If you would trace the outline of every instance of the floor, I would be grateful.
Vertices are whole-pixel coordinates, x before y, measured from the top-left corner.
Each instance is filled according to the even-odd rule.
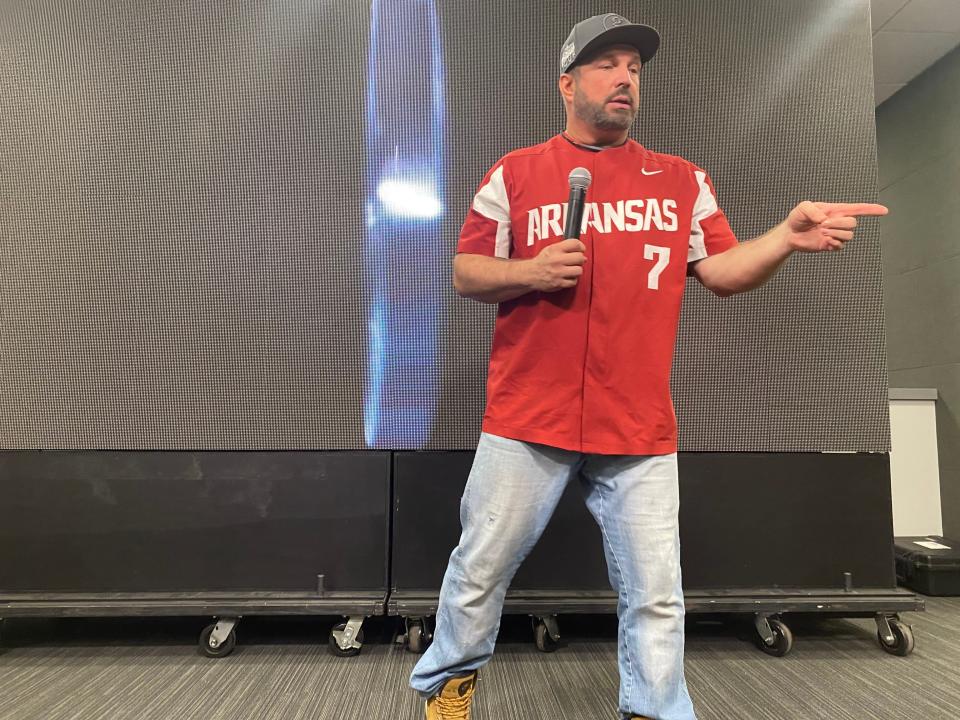
[[[238,629],[239,644],[231,656],[215,660],[199,656],[196,646],[202,618],[129,618],[121,619],[12,619],[4,622],[0,654],[0,720],[206,720],[255,718],[259,720],[414,720],[422,717],[422,706],[405,682],[417,658],[395,641],[399,627],[395,618],[368,621],[363,652],[356,658],[335,658],[327,652],[327,634],[335,618],[245,618]],[[960,598],[928,598],[926,612],[903,615],[914,628],[917,649],[907,658],[892,656],[879,649],[873,620],[796,616],[786,618],[795,636],[795,648],[784,658],[769,657],[753,647],[743,624],[690,620],[687,632],[686,672],[699,720],[798,720],[807,718],[846,720],[958,720],[960,712]],[[528,617],[505,617],[495,659],[482,671],[472,720],[616,720],[616,619],[604,616],[561,617],[565,646],[549,655],[535,649]]]

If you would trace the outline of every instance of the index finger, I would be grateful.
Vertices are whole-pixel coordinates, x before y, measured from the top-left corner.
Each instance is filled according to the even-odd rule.
[[[889,211],[887,207],[883,205],[870,203],[817,203],[818,208],[831,215],[862,216],[882,216],[888,214]]]
[[[571,252],[584,252],[586,248],[585,244],[577,238],[568,238],[562,241],[564,251]]]

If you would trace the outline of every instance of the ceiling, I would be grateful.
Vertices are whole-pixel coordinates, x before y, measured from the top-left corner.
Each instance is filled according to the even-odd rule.
[[[960,0],[871,0],[874,64],[875,105],[879,105],[902,88],[912,79],[960,43]]]

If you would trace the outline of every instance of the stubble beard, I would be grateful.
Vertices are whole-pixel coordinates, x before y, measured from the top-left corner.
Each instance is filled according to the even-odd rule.
[[[629,112],[608,112],[603,104],[594,103],[587,99],[579,88],[574,88],[573,109],[579,119],[586,123],[603,130],[626,130],[631,126],[636,116],[636,109],[631,108]]]

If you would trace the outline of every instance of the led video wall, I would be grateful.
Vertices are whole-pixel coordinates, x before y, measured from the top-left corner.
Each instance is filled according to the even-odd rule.
[[[0,229],[0,448],[334,449],[367,448],[465,449],[475,447],[485,400],[485,377],[495,308],[457,297],[450,281],[457,236],[478,182],[503,153],[546,140],[563,128],[564,114],[556,84],[559,48],[575,21],[596,13],[617,12],[662,31],[661,53],[644,69],[640,111],[631,136],[653,150],[680,155],[708,170],[736,234],[744,241],[775,225],[800,200],[871,201],[877,194],[868,0],[587,2],[411,0],[115,3],[43,0],[2,5]],[[721,301],[689,279],[672,380],[682,451],[889,450],[878,221],[867,220],[845,252],[795,256],[767,287]]]

